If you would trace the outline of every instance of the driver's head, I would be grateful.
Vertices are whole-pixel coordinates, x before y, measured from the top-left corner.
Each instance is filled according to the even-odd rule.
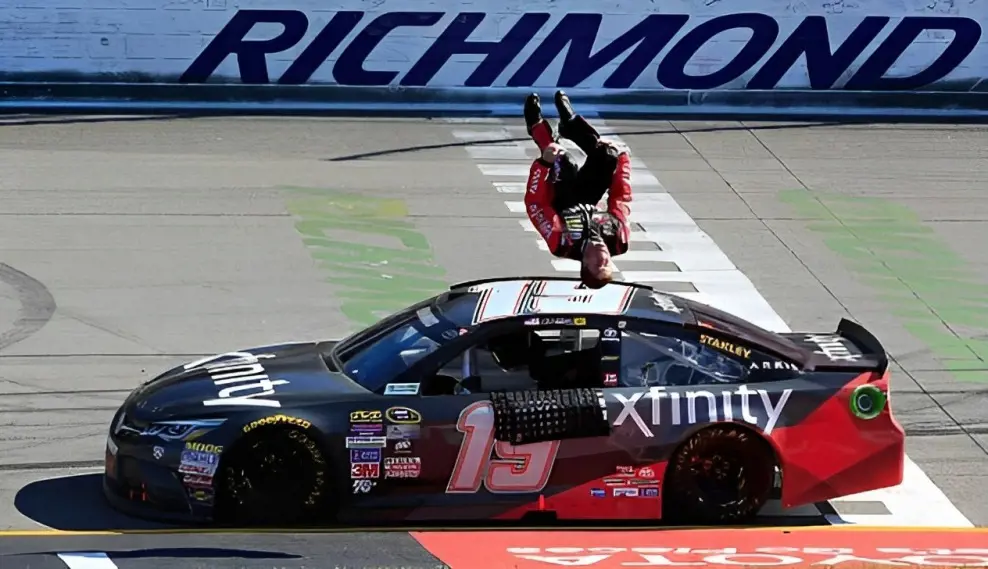
[[[593,241],[587,244],[584,250],[581,268],[581,279],[584,284],[590,288],[595,289],[601,288],[613,280],[613,273],[616,269],[613,262],[609,251],[604,243]]]

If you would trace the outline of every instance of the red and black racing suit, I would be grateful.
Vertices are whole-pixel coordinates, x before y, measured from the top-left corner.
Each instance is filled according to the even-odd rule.
[[[528,216],[554,256],[581,261],[584,247],[591,241],[603,241],[613,257],[627,252],[630,234],[629,221],[631,194],[631,168],[628,154],[600,141],[599,135],[581,116],[568,125],[568,136],[588,156],[582,168],[578,168],[569,153],[562,154],[553,165],[539,158],[532,163],[525,193],[525,203]],[[543,120],[532,127],[531,134],[541,153],[553,140],[551,127]],[[603,212],[596,207],[606,191],[608,208]]]

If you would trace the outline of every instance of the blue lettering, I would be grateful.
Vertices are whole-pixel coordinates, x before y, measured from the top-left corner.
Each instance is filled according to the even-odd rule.
[[[338,12],[313,40],[307,48],[300,54],[279,79],[278,84],[293,85],[306,83],[329,56],[355,28],[363,18],[363,12],[355,11]]]
[[[574,88],[610,65],[614,68],[602,83],[605,89],[629,89],[665,48],[655,78],[666,89],[712,90],[734,83],[745,74],[754,72],[744,89],[774,89],[801,58],[805,58],[809,89],[832,89],[884,30],[891,18],[883,16],[866,16],[836,49],[832,49],[827,17],[807,16],[774,52],[770,52],[780,33],[777,19],[758,13],[727,14],[700,23],[670,47],[672,40],[689,22],[688,14],[651,14],[612,41],[593,51],[604,19],[602,14],[575,13],[565,15],[506,81],[508,87],[532,87],[565,50],[560,75],[552,82],[556,87]],[[391,12],[378,15],[357,32],[349,43],[343,43],[364,21],[365,11],[338,12],[290,64],[277,83],[306,84],[333,53],[343,47],[331,70],[336,83],[343,85],[380,86],[398,83],[404,86],[427,86],[455,54],[472,54],[485,56],[462,85],[470,87],[492,87],[550,18],[549,12],[523,14],[499,40],[470,40],[487,15],[479,12],[460,13],[401,78],[402,71],[369,71],[363,66],[382,40],[399,27],[433,27],[445,17],[445,12]],[[975,51],[983,34],[980,23],[966,17],[904,17],[861,65],[842,88],[852,90],[905,90],[921,88],[945,78]],[[182,83],[206,83],[228,56],[235,55],[242,83],[271,84],[266,56],[291,50],[305,37],[310,22],[300,10],[239,10],[179,78]],[[907,78],[885,76],[920,35],[932,29],[954,33],[937,60]],[[698,51],[720,34],[737,29],[750,30],[751,36],[734,57],[714,71],[700,75],[687,74],[687,67]],[[257,24],[279,24],[283,30],[267,40],[245,39]],[[767,54],[766,63],[756,67]]]
[[[532,13],[523,15],[500,41],[468,41],[466,40],[485,18],[485,13],[463,13],[458,15],[409,71],[400,82],[402,86],[425,86],[454,54],[476,54],[487,55],[477,68],[466,80],[464,85],[470,87],[489,87],[515,58],[550,17],[548,13]]]
[[[692,89],[696,90],[713,89],[735,80],[748,70],[766,54],[776,40],[779,31],[777,21],[768,15],[755,13],[742,13],[722,16],[707,20],[686,34],[677,44],[673,46],[660,63],[657,73],[657,79],[660,84],[669,89]],[[688,75],[684,68],[700,48],[717,35],[732,29],[750,29],[753,35],[735,57],[720,69],[706,75]]]
[[[811,89],[830,89],[837,80],[864,51],[878,35],[891,18],[878,16],[867,16],[832,54],[830,50],[830,39],[825,17],[821,16],[808,16],[763,65],[747,84],[748,89],[773,89],[787,72],[792,68],[801,55],[805,54],[807,70]]]
[[[955,17],[906,17],[891,33],[848,81],[844,88],[848,90],[908,90],[917,89],[944,78],[967,58],[977,46],[982,34],[982,29],[978,22],[972,19]],[[888,78],[884,76],[896,61],[917,38],[923,32],[928,30],[948,30],[954,32],[954,36],[942,54],[925,69],[909,77]]]
[[[633,47],[632,53],[625,58],[604,82],[604,88],[628,89],[690,18],[685,15],[672,15],[652,14],[591,56],[591,51],[603,18],[602,14],[567,14],[506,83],[510,87],[528,87],[533,85],[566,46],[569,46],[556,86],[561,87],[574,87]]]
[[[278,53],[289,49],[298,43],[306,33],[309,21],[303,12],[295,10],[239,10],[192,63],[178,80],[183,83],[199,83],[206,82],[216,69],[229,55],[236,54],[242,83],[267,84],[269,80],[266,58],[267,54]],[[244,38],[257,23],[270,23],[283,25],[284,29],[278,36],[266,40],[246,41]]]
[[[362,66],[369,55],[392,30],[401,27],[427,27],[435,25],[445,14],[441,12],[393,12],[380,15],[356,36],[344,50],[333,67],[333,75],[339,85],[366,86],[389,85],[400,74],[396,71],[368,71]]]

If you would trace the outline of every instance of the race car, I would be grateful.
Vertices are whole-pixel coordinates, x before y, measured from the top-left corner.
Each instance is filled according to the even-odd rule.
[[[880,342],[861,325],[842,319],[834,333],[773,333],[712,307],[633,283],[616,282],[595,290],[561,277],[510,277],[461,283],[341,340],[289,343],[223,353],[176,367],[134,389],[112,419],[105,451],[104,493],[114,506],[136,516],[176,522],[243,526],[468,520],[662,520],[680,523],[728,524],[746,522],[775,494],[788,508],[900,484],[904,473],[904,432],[890,410],[888,358]]]

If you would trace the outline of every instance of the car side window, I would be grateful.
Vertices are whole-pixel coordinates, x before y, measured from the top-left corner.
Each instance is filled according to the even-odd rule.
[[[793,364],[779,360],[748,345],[704,333],[696,335],[681,329],[664,328],[647,325],[631,326],[622,332],[621,361],[622,365],[621,382],[622,386],[681,386],[747,383],[785,379],[798,375],[799,371]]]
[[[456,379],[459,384],[455,392],[463,394],[511,390],[576,388],[601,385],[601,376],[596,370],[600,367],[599,331],[586,329],[542,328],[527,328],[495,336],[472,346],[443,365],[439,373]]]

